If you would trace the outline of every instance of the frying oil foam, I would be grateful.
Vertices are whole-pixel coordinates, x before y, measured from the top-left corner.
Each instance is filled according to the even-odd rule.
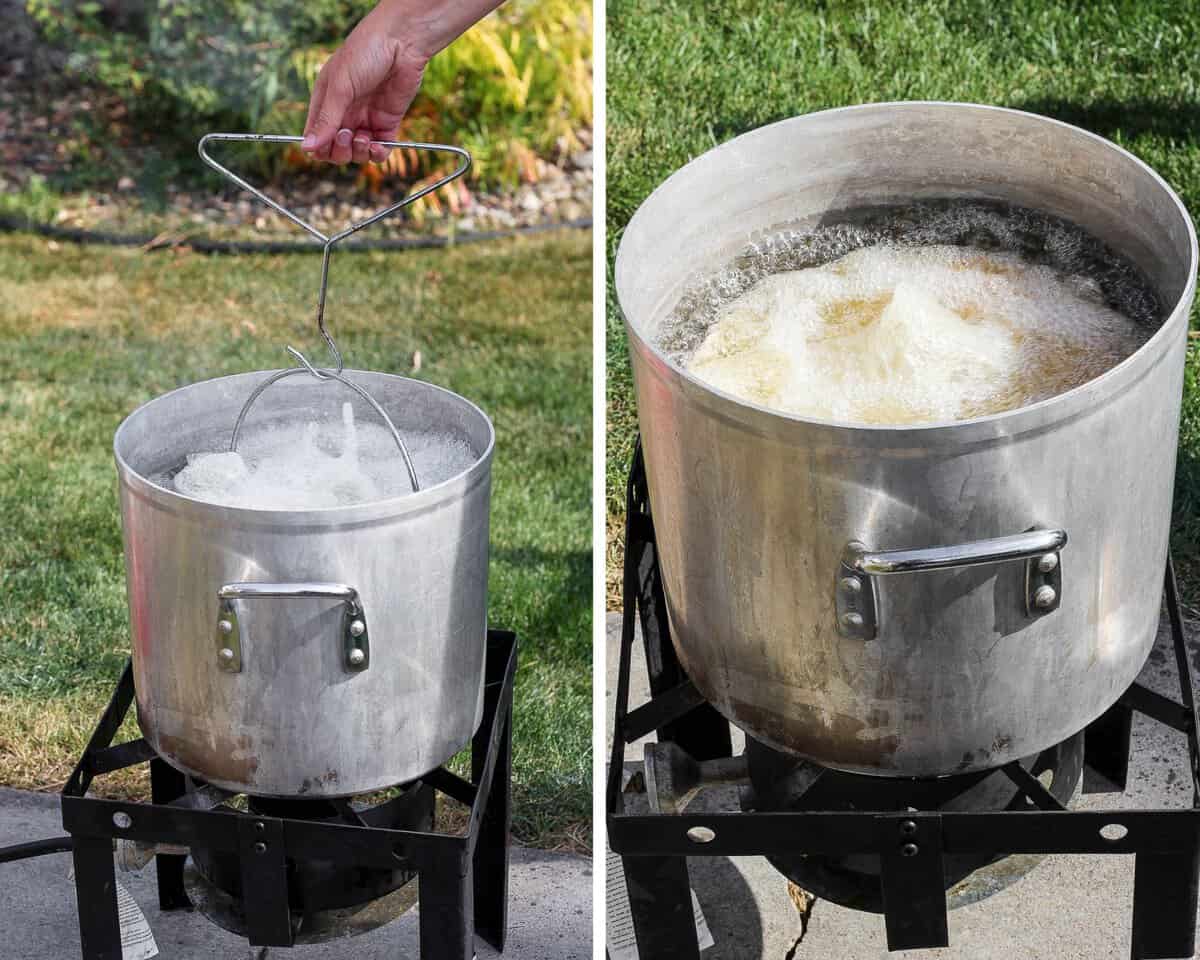
[[[865,208],[806,232],[782,231],[752,244],[728,269],[688,289],[659,332],[659,346],[701,380],[745,400],[797,415],[848,422],[899,425],[960,420],[1016,408],[1063,392],[1096,377],[1137,350],[1154,333],[1160,319],[1157,299],[1133,266],[1073,225],[1032,211],[983,203],[936,202],[889,208]]]
[[[381,425],[356,423],[351,404],[345,403],[340,424],[291,423],[269,426],[243,434],[237,451],[193,453],[172,480],[174,488],[185,495],[218,504],[261,509],[292,510],[341,506],[404,495],[413,492],[409,476],[391,433]],[[405,431],[403,435],[422,488],[433,486],[468,469],[477,458],[467,441],[451,435]]]

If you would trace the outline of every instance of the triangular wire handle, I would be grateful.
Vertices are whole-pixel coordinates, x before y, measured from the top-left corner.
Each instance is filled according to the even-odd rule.
[[[382,210],[329,237],[212,158],[206,150],[207,144],[214,141],[241,141],[279,143],[299,143],[303,138],[295,136],[242,133],[210,133],[201,138],[197,147],[201,159],[228,179],[295,223],[324,245],[317,310],[317,326],[331,353],[335,369],[323,370],[314,367],[301,352],[290,346],[286,350],[300,363],[299,367],[279,371],[267,378],[252,392],[243,406],[235,423],[230,445],[230,451],[236,451],[239,433],[252,405],[265,390],[279,380],[292,375],[307,372],[319,380],[340,382],[366,400],[385,423],[403,458],[414,492],[421,489],[411,456],[397,428],[382,406],[362,388],[343,376],[344,362],[340,351],[323,323],[330,258],[333,246],[346,237],[384,218],[462,176],[471,167],[471,157],[467,151],[455,146],[420,142],[372,141],[372,145],[380,145],[392,148],[407,148],[454,154],[462,161],[454,171]]]
[[[348,236],[411,204],[465,174],[471,166],[471,156],[466,150],[452,145],[417,142],[387,141],[372,141],[370,145],[379,145],[391,148],[406,148],[453,154],[461,160],[458,167],[451,173],[362,220],[351,224],[338,233],[328,236],[212,158],[205,148],[210,142],[225,141],[280,143],[299,143],[303,138],[298,136],[245,133],[210,133],[200,139],[197,149],[202,160],[225,177],[298,225],[323,244],[323,253],[316,319],[318,328],[330,351],[337,375],[341,376],[344,366],[342,354],[324,325],[324,315],[330,258],[333,246]],[[318,379],[325,379],[325,374],[309,362],[300,352],[289,346],[286,350]]]

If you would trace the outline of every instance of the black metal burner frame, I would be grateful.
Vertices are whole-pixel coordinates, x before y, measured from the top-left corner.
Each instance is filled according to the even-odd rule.
[[[947,914],[942,858],[944,854],[1135,854],[1131,957],[1135,960],[1193,957],[1200,872],[1200,730],[1173,566],[1167,561],[1165,596],[1180,680],[1181,703],[1134,683],[1115,705],[1085,730],[1085,764],[1124,791],[1129,758],[1132,714],[1138,712],[1187,735],[1193,790],[1192,809],[1068,811],[1016,762],[1002,768],[1037,809],[988,812],[737,812],[713,814],[625,814],[621,786],[626,746],[655,731],[660,741],[672,740],[699,760],[731,756],[730,724],[698,693],[678,662],[671,641],[639,441],[628,481],[623,595],[624,609],[613,745],[606,789],[607,836],[611,849],[622,857],[640,955],[647,960],[698,960],[700,954],[690,898],[687,858],[696,856],[819,855],[876,854],[880,859],[886,935],[889,951],[948,946]],[[640,617],[651,692],[650,701],[630,711],[628,701],[635,617]],[[1117,823],[1128,831],[1119,839],[1106,839],[1100,829]]]
[[[421,780],[471,808],[465,835],[401,830],[272,817],[227,810],[198,810],[169,805],[185,794],[185,777],[156,755],[143,738],[111,746],[135,696],[130,662],[84,753],[62,792],[63,822],[72,839],[83,960],[122,960],[113,856],[113,838],[204,848],[240,856],[249,943],[253,946],[292,946],[294,936],[287,894],[286,860],[311,858],[364,867],[395,868],[400,862],[419,872],[420,956],[429,960],[471,960],[475,952],[474,933],[502,952],[506,935],[510,816],[512,701],[518,642],[512,632],[488,631],[483,720],[472,741],[472,774],[470,782],[441,767]],[[150,803],[100,799],[86,796],[93,777],[150,760],[152,799]],[[160,909],[190,909],[183,881],[185,855],[158,854],[156,864]]]

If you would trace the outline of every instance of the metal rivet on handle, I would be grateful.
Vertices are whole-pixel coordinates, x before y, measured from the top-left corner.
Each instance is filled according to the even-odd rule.
[[[221,633],[227,635],[231,634],[233,630],[233,626],[232,622],[226,619],[221,619],[218,623],[218,628]]]
[[[1053,587],[1046,585],[1038,587],[1034,595],[1034,601],[1037,608],[1046,609],[1053,606],[1057,598],[1057,594]]]
[[[113,814],[112,819],[113,824],[118,828],[124,830],[132,827],[132,819],[129,814],[123,811],[119,811]]]
[[[349,633],[355,638],[362,636],[365,631],[365,624],[360,620],[357,619],[352,621],[349,627]]]
[[[855,612],[847,612],[842,615],[841,622],[845,627],[856,630],[861,629],[864,625],[864,619],[861,613]]]
[[[915,835],[917,831],[917,826],[915,822],[911,820],[905,820],[900,825],[900,832],[902,835],[909,836]]]
[[[916,856],[919,852],[919,847],[914,843],[907,843],[901,846],[900,851],[901,855],[905,857],[911,857]]]
[[[1039,558],[1037,565],[1038,570],[1043,573],[1050,573],[1058,566],[1058,556],[1054,553],[1048,553]]]
[[[233,650],[228,647],[224,647],[219,651],[219,655],[222,660],[226,662],[232,662],[235,655]]]
[[[851,577],[843,577],[840,581],[840,586],[847,592],[856,594],[861,592],[862,586],[861,580],[857,577],[849,576]]]
[[[348,660],[351,665],[358,666],[364,662],[366,658],[364,651],[358,648],[351,650],[348,654]]]
[[[254,851],[258,854],[264,854],[267,849],[267,845],[262,842],[258,842],[254,844]]]

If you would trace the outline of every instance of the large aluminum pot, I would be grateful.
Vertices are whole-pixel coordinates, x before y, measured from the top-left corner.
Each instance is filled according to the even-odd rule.
[[[930,776],[987,768],[1042,750],[1079,730],[1115,702],[1140,670],[1156,634],[1168,540],[1187,325],[1197,266],[1196,233],[1179,199],[1156,173],[1124,150],[1086,131],[1029,113],[968,104],[896,103],[838,109],[779,122],[739,137],[695,159],[660,186],[630,220],[617,256],[616,287],[627,328],[662,573],[677,653],[695,685],[727,718],[773,746],[836,768],[886,775]],[[1136,354],[1086,385],[1018,410],[957,423],[901,428],[857,426],[777,413],[705,386],[655,346],[658,326],[689,281],[729,262],[750,239],[782,223],[813,222],[830,210],[935,196],[1002,200],[1066,217],[1130,257],[1144,272],[1171,313],[1161,328]]]
[[[114,445],[119,477],[139,723],[147,740],[172,766],[222,787],[260,795],[348,796],[411,780],[440,765],[468,741],[482,718],[493,426],[479,408],[447,390],[425,383],[379,373],[347,371],[347,377],[373,395],[401,430],[437,430],[465,438],[478,458],[465,473],[412,495],[343,507],[297,511],[234,508],[191,499],[161,485],[163,472],[180,466],[190,452],[227,449],[233,424],[249,394],[268,374],[255,372],[193,384],[152,400],[132,413],[117,430]],[[357,422],[370,422],[377,414],[347,388],[301,376],[281,380],[259,397],[246,422],[329,416],[352,400]]]

